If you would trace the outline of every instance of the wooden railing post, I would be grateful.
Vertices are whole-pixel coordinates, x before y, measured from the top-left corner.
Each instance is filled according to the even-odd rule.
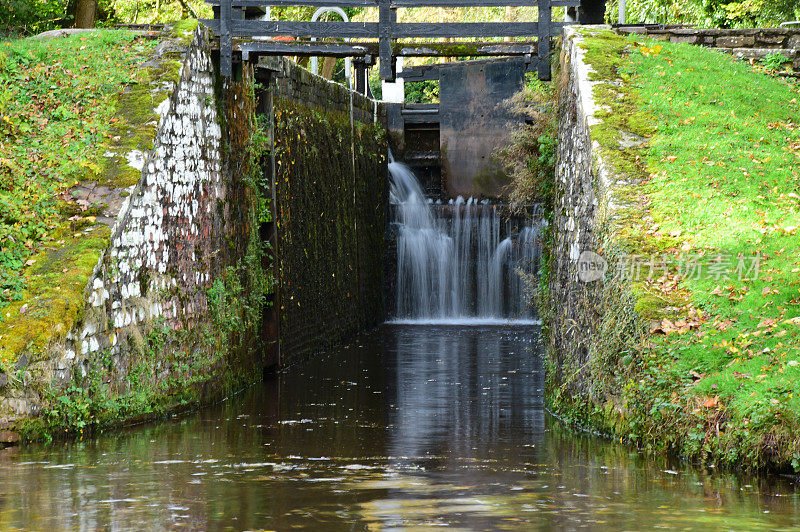
[[[551,24],[552,12],[551,0],[538,0],[538,75],[540,80],[550,80],[551,76],[550,55]]]
[[[228,78],[232,77],[232,34],[231,30],[232,8],[232,0],[221,0],[220,5],[220,72],[223,77]]]
[[[380,78],[389,81],[394,81],[395,75],[392,59],[391,41],[396,19],[396,11],[391,8],[390,4],[390,0],[379,0],[379,47],[380,69]]]

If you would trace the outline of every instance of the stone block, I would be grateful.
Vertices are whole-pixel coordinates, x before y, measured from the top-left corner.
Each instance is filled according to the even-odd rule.
[[[741,35],[739,36],[734,36],[718,37],[716,40],[716,46],[726,48],[740,48],[753,47],[755,44],[755,36],[747,36]]]
[[[20,438],[18,433],[12,431],[6,430],[0,430],[0,444],[15,444],[19,442]]]
[[[670,37],[670,42],[677,43],[698,44],[700,37],[695,35],[674,35]]]
[[[800,34],[796,35],[790,36],[786,44],[786,47],[791,49],[800,50]]]
[[[763,45],[769,45],[767,47],[772,47],[781,48],[786,40],[787,40],[787,36],[784,34],[759,34],[756,38],[756,43]]]

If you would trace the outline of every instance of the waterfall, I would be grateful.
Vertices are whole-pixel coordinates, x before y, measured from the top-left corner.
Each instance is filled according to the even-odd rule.
[[[389,169],[391,180],[390,195],[396,232],[397,262],[395,320],[529,320],[535,317],[525,293],[525,283],[520,273],[536,273],[538,266],[542,221],[521,221],[501,216],[502,206],[460,197],[447,204],[435,203],[425,195],[416,177],[409,167],[390,158]]]

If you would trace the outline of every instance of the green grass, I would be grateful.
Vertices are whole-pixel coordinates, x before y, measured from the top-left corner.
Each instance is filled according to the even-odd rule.
[[[75,205],[69,190],[81,181],[98,180],[104,172],[106,149],[118,142],[114,137],[120,98],[123,88],[138,81],[139,66],[151,55],[156,42],[138,39],[131,33],[123,31],[99,31],[51,40],[24,39],[0,43],[0,362],[7,362],[22,349],[40,345],[37,340],[58,326],[67,331],[82,306],[73,299],[82,297],[83,287],[107,239],[108,229],[96,224],[94,215],[101,206],[94,209]],[[53,279],[61,276],[66,279],[62,287]]]
[[[644,120],[654,126],[649,142],[635,153],[644,164],[638,172],[645,182],[624,192],[649,207],[629,216],[618,234],[628,250],[648,255],[656,250],[670,266],[667,273],[633,283],[648,317],[667,318],[668,335],[657,329],[645,341],[621,385],[626,414],[614,422],[616,433],[657,448],[672,447],[685,455],[731,465],[791,467],[800,470],[800,231],[800,93],[799,87],[756,71],[745,63],[709,49],[666,43],[640,43],[615,39],[616,60],[603,63],[611,69],[597,68],[605,79],[625,78],[633,90],[618,101],[607,101],[613,112],[626,111],[630,121]],[[681,261],[702,266],[701,275],[678,275]],[[587,40],[588,49],[608,47],[608,39]],[[672,325],[683,320],[693,324],[671,332]],[[750,269],[756,262],[761,266],[757,273]],[[635,112],[627,104],[636,101]]]
[[[700,419],[723,412],[727,419],[721,436],[711,435],[730,460],[768,458],[763,453],[777,453],[772,457],[790,461],[800,458],[800,413],[800,324],[789,321],[800,316],[800,186],[800,92],[798,88],[752,70],[744,63],[703,48],[665,44],[660,54],[631,53],[642,103],[659,124],[648,154],[648,166],[654,176],[646,188],[653,205],[651,213],[661,232],[681,231],[685,255],[704,254],[701,264],[716,256],[730,258],[731,269],[680,280],[680,286],[691,292],[690,305],[709,314],[700,334],[671,335],[663,345],[660,362],[672,367],[679,378],[692,371],[706,376],[695,382],[688,378],[679,391],[686,405],[719,397],[717,408],[700,407]],[[761,265],[758,274],[741,275],[733,269],[742,256],[746,269],[757,259]],[[704,434],[704,444],[715,446]],[[750,455],[738,456],[750,446]]]

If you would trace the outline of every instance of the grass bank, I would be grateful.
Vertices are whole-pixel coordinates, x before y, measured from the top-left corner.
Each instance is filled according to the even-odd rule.
[[[102,250],[106,248],[115,213],[105,213],[107,205],[79,192],[100,185],[122,197],[138,181],[140,172],[126,161],[126,152],[151,148],[158,117],[154,108],[166,97],[164,81],[173,81],[180,66],[176,61],[161,61],[158,67],[142,68],[160,41],[137,36],[130,32],[109,30],[77,34],[65,38],[45,39],[30,38],[0,43],[0,371],[10,368],[21,352],[42,350],[54,336],[66,334],[78,319],[83,307],[84,289]],[[188,26],[177,31],[191,35]]]
[[[595,87],[595,99],[608,110],[591,132],[612,168],[637,182],[620,190],[627,203],[637,206],[622,211],[614,237],[624,252],[623,263],[612,265],[612,273],[622,273],[630,279],[643,332],[640,342],[629,352],[609,358],[614,367],[600,368],[596,376],[613,397],[613,401],[554,399],[556,408],[569,413],[572,421],[588,423],[651,449],[669,449],[691,458],[724,465],[763,466],[800,470],[800,228],[800,87],[759,72],[746,63],[706,48],[658,42],[639,42],[606,32],[585,39],[586,59],[595,70],[595,80],[615,83]]]

